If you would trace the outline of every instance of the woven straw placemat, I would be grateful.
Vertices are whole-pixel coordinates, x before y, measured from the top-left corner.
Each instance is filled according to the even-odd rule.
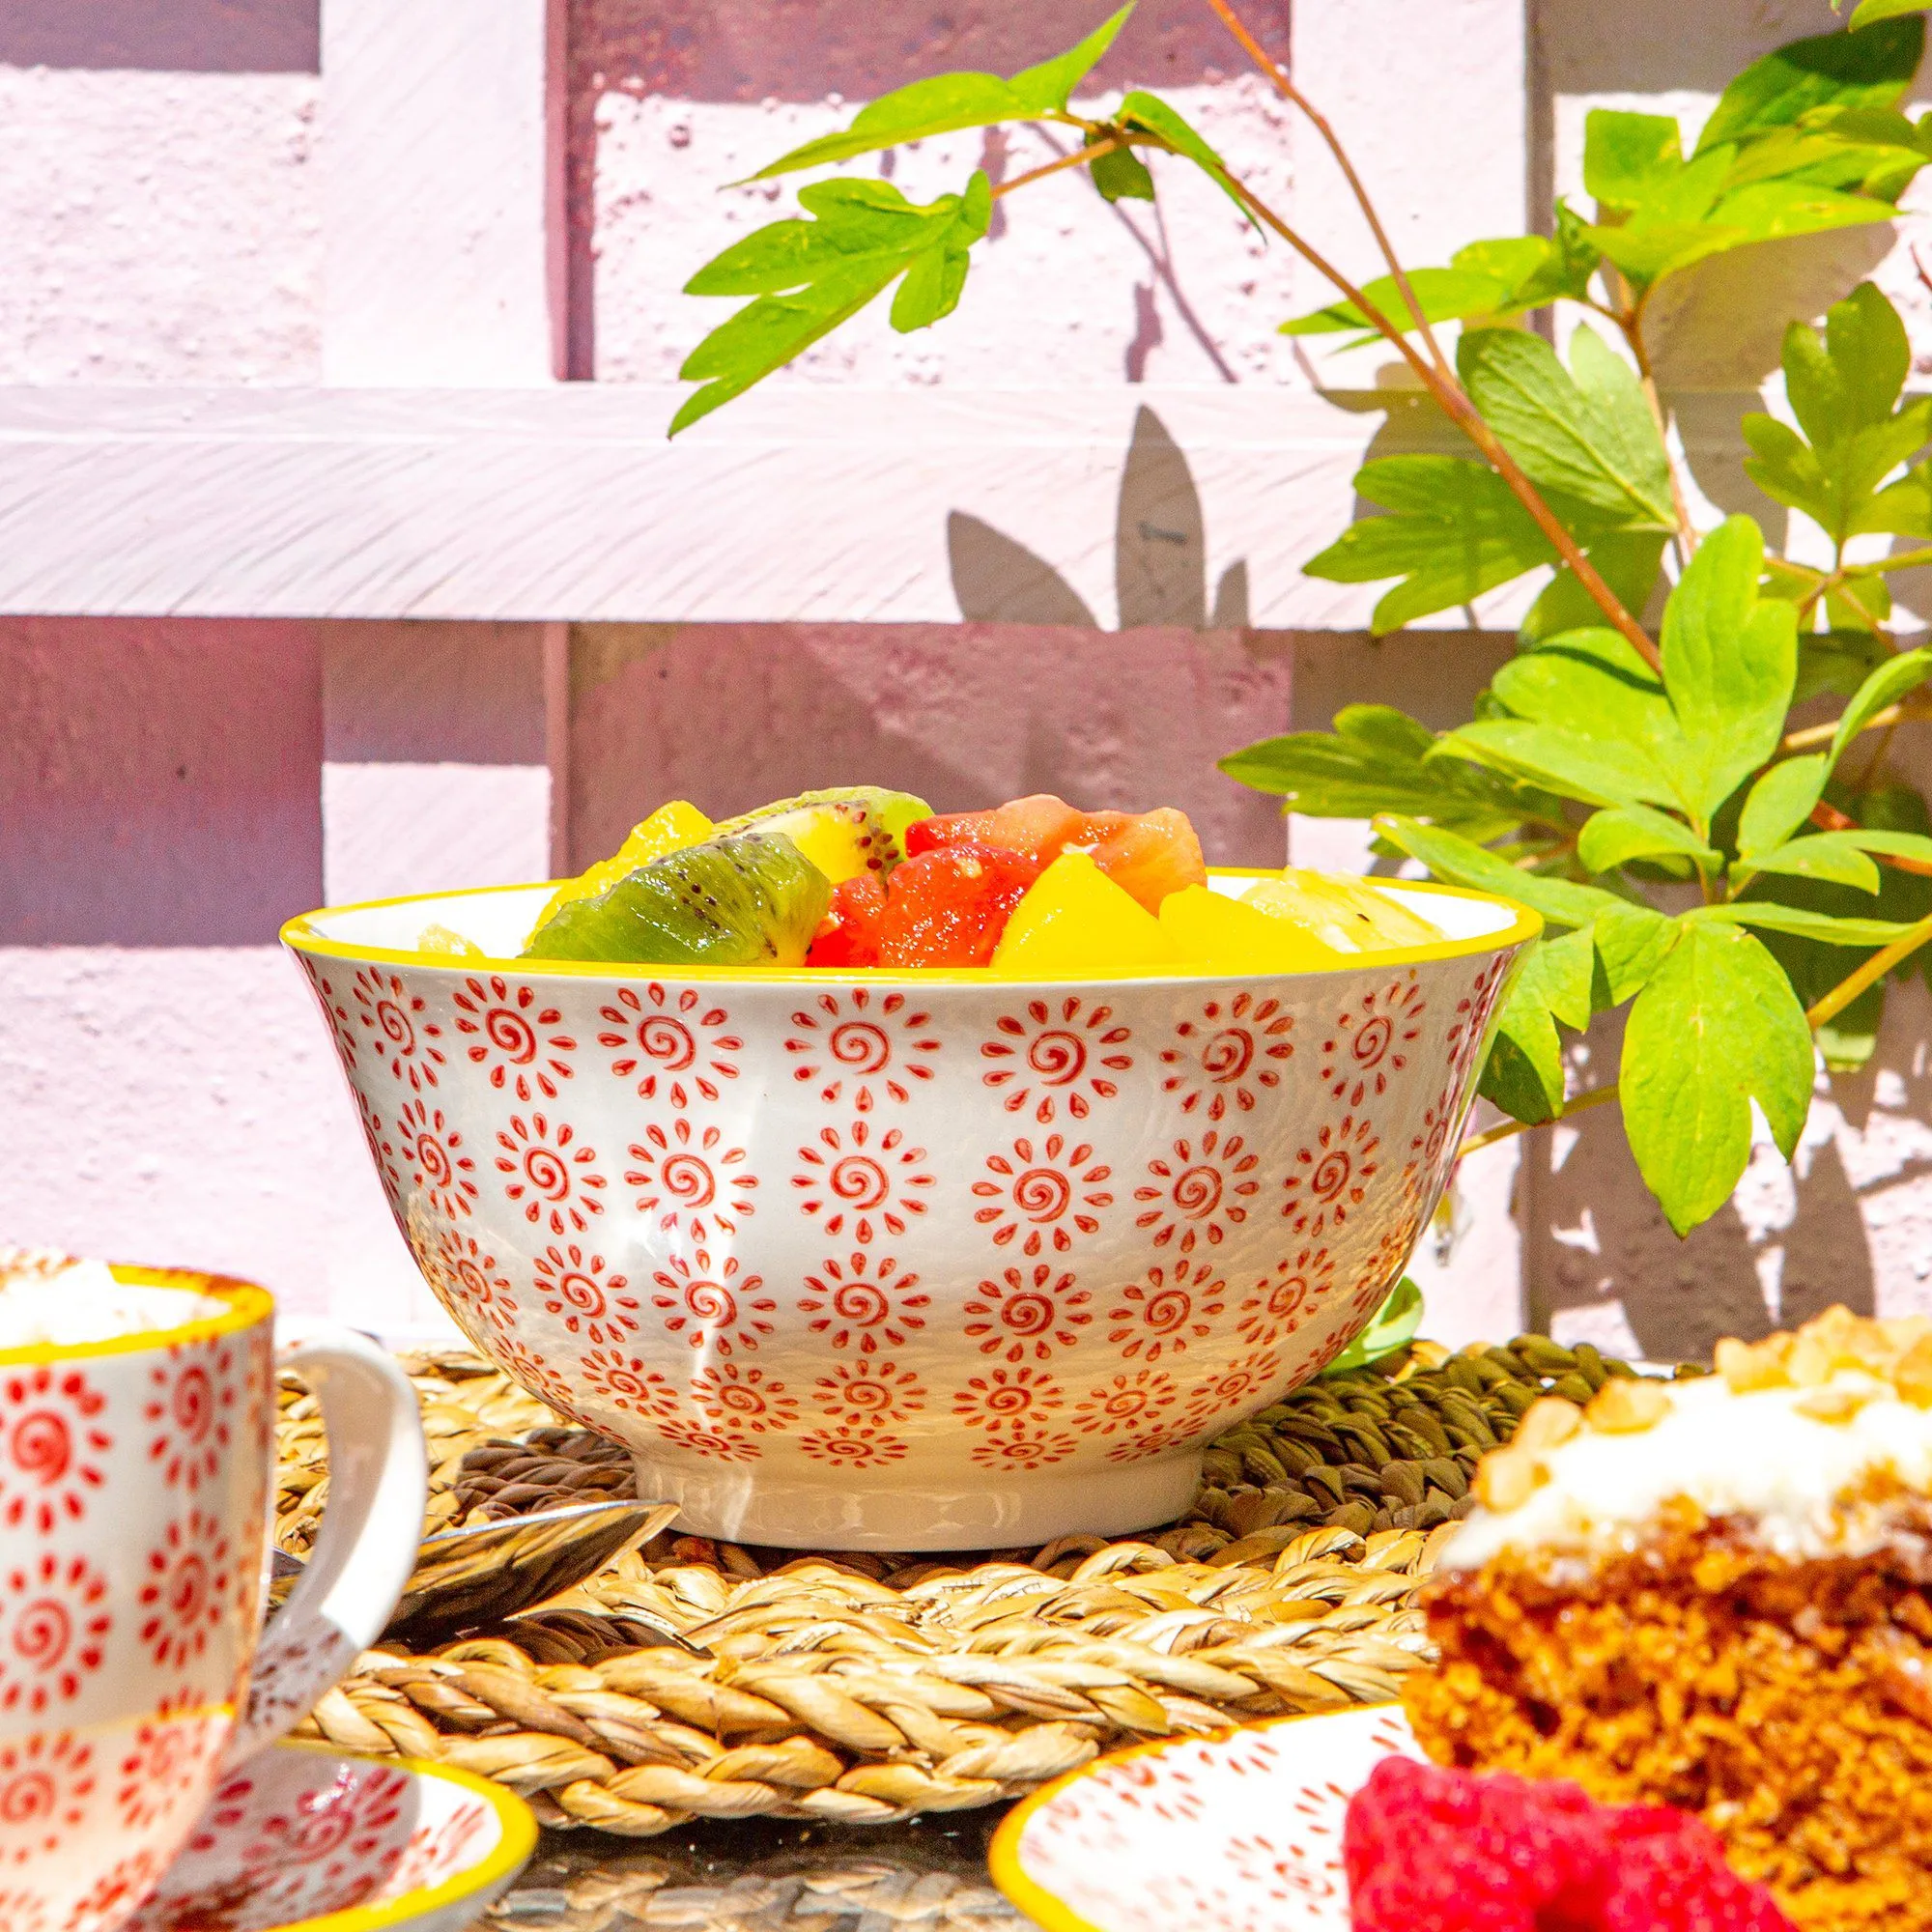
[[[881,1824],[1011,1799],[1122,1743],[1396,1696],[1402,1673],[1428,1652],[1413,1591],[1450,1523],[1466,1511],[1474,1463],[1544,1392],[1586,1398],[1628,1366],[1526,1335],[1506,1347],[1451,1353],[1425,1341],[1370,1368],[1310,1383],[1217,1440],[1206,1454],[1206,1486],[1181,1522],[1133,1539],[1066,1536],[1041,1548],[959,1555],[800,1554],[664,1533],[541,1609],[421,1652],[391,1644],[366,1654],[302,1729],[351,1750],[429,1758],[494,1777],[526,1796],[545,1823],[645,1837],[693,1820],[769,1816]],[[442,1353],[406,1362],[421,1397],[432,1463],[429,1525],[633,1492],[624,1451],[555,1417],[477,1357]],[[293,1553],[306,1552],[327,1486],[314,1400],[291,1380],[282,1392],[277,1541]]]

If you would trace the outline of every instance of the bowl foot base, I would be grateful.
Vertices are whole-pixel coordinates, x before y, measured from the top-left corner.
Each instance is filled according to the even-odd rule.
[[[853,1473],[821,1483],[636,1456],[639,1497],[680,1503],[675,1532],[787,1548],[918,1551],[1004,1548],[1044,1544],[1063,1534],[1089,1533],[1111,1537],[1170,1522],[1186,1509],[1199,1487],[1201,1451],[1197,1448],[1121,1468],[1059,1475],[1044,1471],[1009,1479],[990,1473],[965,1487],[921,1486],[916,1479]]]

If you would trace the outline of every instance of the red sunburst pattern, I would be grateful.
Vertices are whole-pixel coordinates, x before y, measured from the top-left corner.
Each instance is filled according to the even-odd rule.
[[[1038,1124],[1050,1124],[1062,1110],[1073,1120],[1087,1120],[1095,1100],[1112,1100],[1119,1093],[1118,1077],[1131,1067],[1130,1029],[1116,1021],[1111,1007],[1089,1003],[1077,996],[1031,1000],[1021,1012],[1000,1017],[993,1037],[981,1044],[981,1056],[991,1064],[982,1076],[986,1086],[1003,1091],[1003,1105],[1012,1113],[1031,1108]]]
[[[445,1307],[472,1338],[480,1339],[483,1324],[499,1334],[507,1334],[515,1325],[519,1306],[507,1276],[500,1271],[504,1264],[472,1236],[447,1226],[440,1231],[437,1244],[423,1270]]]
[[[93,1747],[69,1731],[57,1734],[36,1733],[0,1744],[0,1858],[18,1865],[57,1850],[65,1837],[81,1823],[96,1781]]]
[[[1289,1337],[1319,1312],[1335,1287],[1334,1261],[1324,1247],[1308,1245],[1271,1269],[1241,1301],[1237,1331],[1244,1342],[1255,1348],[1264,1348]]]
[[[1173,1452],[1189,1442],[1195,1433],[1181,1423],[1155,1425],[1116,1443],[1106,1451],[1106,1461],[1112,1463],[1124,1464],[1149,1460]]]
[[[1091,1292],[1079,1287],[1073,1274],[1043,1263],[1007,1268],[999,1279],[981,1280],[976,1295],[964,1303],[965,1333],[984,1354],[999,1354],[1009,1363],[1048,1360],[1056,1349],[1071,1348],[1093,1320]]]
[[[299,955],[310,980],[311,985],[330,1031],[345,1067],[353,1070],[356,1065],[359,1047],[355,1018],[349,1009],[346,994],[318,968],[314,960],[307,955]]]
[[[765,1293],[761,1276],[741,1273],[736,1258],[725,1254],[715,1263],[707,1250],[700,1248],[691,1257],[671,1256],[666,1268],[654,1274],[653,1305],[663,1314],[666,1330],[686,1340],[693,1349],[726,1357],[736,1350],[754,1349],[775,1327],[769,1317],[778,1303]]]
[[[1391,1077],[1406,1068],[1419,1037],[1426,1003],[1412,968],[1406,975],[1371,989],[1357,1003],[1343,1010],[1323,1033],[1319,1049],[1319,1076],[1325,1093],[1351,1109],[1360,1109],[1367,1100],[1385,1094]]]
[[[989,1155],[985,1163],[991,1178],[975,1182],[972,1193],[984,1204],[975,1211],[976,1222],[990,1227],[994,1243],[1002,1246],[1019,1240],[1021,1254],[1034,1258],[1049,1246],[1062,1254],[1071,1249],[1077,1236],[1093,1235],[1099,1229],[1098,1210],[1112,1205],[1114,1196],[1100,1184],[1111,1178],[1111,1167],[1094,1159],[1091,1143],[1069,1144],[1062,1134],[1050,1133],[1037,1143],[1025,1136],[1014,1141],[1010,1152]]]
[[[900,1368],[891,1361],[863,1357],[848,1363],[838,1363],[812,1385],[811,1400],[833,1421],[852,1429],[904,1423],[925,1408],[928,1392],[912,1370]]]
[[[757,1443],[741,1435],[731,1435],[680,1417],[659,1424],[659,1432],[668,1442],[708,1459],[727,1463],[743,1463],[757,1460],[763,1452]]]
[[[709,1364],[692,1379],[691,1397],[714,1426],[757,1435],[790,1428],[799,1418],[800,1405],[781,1381],[775,1380],[760,1367],[734,1362]]]
[[[1366,1198],[1368,1182],[1378,1171],[1379,1142],[1367,1119],[1349,1115],[1338,1123],[1322,1125],[1313,1144],[1299,1149],[1284,1183],[1286,1197],[1282,1211],[1296,1234],[1317,1240],[1328,1230],[1342,1228]]]
[[[1176,1246],[1180,1255],[1192,1254],[1199,1243],[1221,1243],[1230,1228],[1244,1222],[1261,1183],[1254,1176],[1260,1160],[1240,1135],[1210,1127],[1199,1137],[1176,1140],[1172,1156],[1149,1161],[1150,1182],[1136,1189],[1135,1201],[1143,1206],[1135,1226],[1150,1233],[1154,1247]]]
[[[1155,1368],[1118,1373],[1102,1381],[1076,1402],[1069,1419],[1071,1426],[1084,1434],[1109,1437],[1124,1433],[1137,1438],[1161,1423],[1164,1413],[1179,1401],[1179,1389],[1172,1376]]]
[[[384,1171],[399,1214],[405,1210],[408,1193],[412,1190],[446,1220],[471,1215],[479,1192],[475,1178],[475,1164],[467,1150],[461,1133],[440,1111],[420,1098],[407,1102],[381,1145]],[[406,1172],[409,1178],[407,1190],[401,1176]]]
[[[148,1458],[161,1468],[166,1483],[194,1494],[203,1483],[213,1479],[232,1438],[236,1391],[233,1345],[217,1344],[211,1347],[170,1348],[165,1360],[151,1369],[143,1414],[151,1432]]]
[[[723,1082],[738,1078],[737,1055],[743,1051],[744,1039],[731,1032],[727,1011],[688,986],[674,993],[653,981],[640,989],[621,988],[599,1013],[607,1029],[598,1034],[598,1044],[615,1053],[611,1065],[612,1075],[636,1082],[639,1097],[655,1100],[661,1094],[679,1110],[691,1105],[695,1096],[716,1102]]]
[[[792,1072],[798,1082],[818,1082],[818,1097],[827,1104],[838,1104],[849,1091],[850,1104],[860,1114],[871,1111],[881,1097],[903,1103],[910,1098],[911,1083],[930,1081],[941,1045],[928,1012],[917,1009],[902,991],[889,990],[874,1001],[872,989],[860,987],[821,993],[813,1009],[795,1011],[785,1050],[799,1059]]]
[[[103,1424],[104,1398],[78,1369],[57,1364],[16,1370],[0,1378],[0,1523],[11,1529],[30,1529],[46,1536],[59,1523],[80,1519],[104,1479],[101,1462],[114,1443]]]
[[[183,1787],[193,1783],[225,1744],[228,1726],[222,1719],[200,1716],[161,1716],[138,1725],[132,1747],[122,1759],[117,1799],[122,1829],[142,1831],[169,1813],[178,1804]]]
[[[753,1211],[753,1194],[758,1183],[745,1169],[746,1150],[728,1144],[715,1124],[695,1131],[688,1118],[679,1115],[668,1128],[654,1122],[646,1127],[643,1142],[631,1145],[629,1153],[637,1165],[623,1176],[626,1183],[640,1190],[635,1202],[639,1212],[657,1214],[661,1229],[681,1231],[699,1243],[709,1239],[713,1229],[735,1235],[742,1219]]]
[[[1257,1350],[1238,1359],[1211,1380],[1192,1390],[1186,1398],[1179,1434],[1197,1434],[1208,1425],[1233,1418],[1237,1412],[1248,1412],[1263,1406],[1280,1380],[1281,1356],[1272,1350]]]
[[[551,1364],[548,1358],[515,1335],[501,1335],[493,1342],[490,1352],[505,1371],[526,1389],[560,1414],[586,1427],[590,1426],[573,1405],[571,1383]]]
[[[1048,1426],[1048,1418],[1065,1406],[1065,1397],[1057,1379],[1045,1370],[1023,1366],[1015,1368],[993,1368],[972,1378],[953,1397],[953,1413],[968,1426],[1002,1433],[1037,1430]]]
[[[217,1519],[194,1509],[185,1518],[170,1523],[159,1543],[151,1548],[142,1570],[143,1580],[138,1596],[139,1636],[158,1666],[179,1670],[204,1654],[211,1636],[234,1605],[236,1593],[230,1546]]]
[[[151,1891],[166,1863],[159,1847],[148,1846],[120,1858],[73,1907],[67,1922],[68,1932],[98,1932],[100,1927],[121,1923],[127,1913]]]
[[[639,1299],[630,1292],[626,1276],[608,1269],[603,1256],[573,1243],[550,1245],[536,1261],[532,1291],[550,1314],[561,1321],[567,1331],[600,1345],[617,1343],[639,1328]]]
[[[1263,1092],[1279,1087],[1284,1064],[1292,1057],[1293,1017],[1281,1009],[1280,1001],[1242,992],[1207,1001],[1199,1017],[1182,1020],[1176,1028],[1174,1043],[1159,1054],[1162,1065],[1169,1069],[1162,1081],[1163,1092],[1179,1094],[1183,1113],[1201,1112],[1208,1121],[1220,1122],[1231,1111],[1251,1112]]]
[[[351,992],[351,1007],[364,1043],[396,1081],[406,1083],[413,1094],[436,1087],[446,1058],[440,1044],[441,1029],[428,1018],[426,1001],[409,991],[396,974],[367,965],[356,971]]]
[[[926,1212],[925,1192],[935,1185],[934,1177],[922,1169],[926,1150],[907,1144],[902,1130],[895,1126],[875,1135],[872,1122],[860,1118],[844,1133],[833,1126],[820,1128],[819,1145],[801,1147],[798,1156],[804,1170],[791,1179],[805,1213],[822,1217],[827,1234],[867,1244],[882,1234],[896,1237],[905,1235],[909,1217]]]
[[[853,1348],[863,1354],[874,1354],[883,1347],[903,1348],[909,1335],[923,1328],[930,1296],[915,1292],[920,1276],[900,1270],[894,1257],[873,1258],[855,1251],[843,1262],[832,1257],[822,1263],[818,1273],[806,1276],[807,1294],[798,1301],[799,1310],[808,1317],[810,1332],[821,1335],[836,1349]]]
[[[508,1130],[498,1130],[496,1167],[504,1177],[504,1193],[529,1222],[547,1227],[552,1234],[582,1233],[605,1208],[601,1195],[608,1182],[596,1170],[596,1151],[579,1140],[573,1126],[536,1111],[527,1117],[513,1114]]]
[[[970,1452],[974,1463],[993,1471],[1031,1471],[1064,1461],[1077,1448],[1074,1438],[1061,1431],[1021,1431],[1009,1435],[992,1436],[975,1443]]]
[[[1508,962],[1505,958],[1494,958],[1478,971],[1467,997],[1458,1002],[1445,1040],[1450,1054],[1450,1071],[1444,1092],[1452,1094],[1460,1091],[1479,1054]]]
[[[836,1425],[808,1433],[797,1438],[799,1448],[810,1458],[843,1469],[862,1470],[884,1467],[903,1460],[908,1451],[904,1439],[848,1425]]]
[[[1107,1337],[1125,1360],[1143,1359],[1150,1364],[1183,1353],[1191,1344],[1208,1338],[1226,1304],[1227,1287],[1208,1262],[1179,1258],[1151,1265],[1141,1280],[1119,1291],[1120,1303],[1107,1312],[1106,1320],[1112,1324]]]
[[[0,1601],[0,1711],[39,1715],[51,1704],[69,1702],[78,1694],[85,1680],[99,1669],[113,1622],[105,1577],[82,1555],[59,1553],[43,1548],[5,1571],[6,1594]]]
[[[594,1350],[579,1359],[579,1368],[585,1386],[617,1408],[654,1420],[666,1420],[677,1410],[677,1393],[668,1378],[635,1355],[626,1356],[621,1349]]]
[[[561,1082],[574,1076],[567,1055],[577,1050],[577,1039],[560,1031],[563,1014],[529,985],[512,982],[500,976],[469,977],[454,996],[455,1033],[463,1038],[469,1061],[486,1068],[490,1085],[526,1103],[538,1098],[555,1100]]]

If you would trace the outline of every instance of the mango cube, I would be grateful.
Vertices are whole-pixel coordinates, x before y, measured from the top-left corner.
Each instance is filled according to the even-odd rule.
[[[1349,963],[1353,955],[1338,952],[1302,925],[1277,917],[1201,886],[1190,886],[1168,895],[1159,907],[1158,923],[1194,967],[1208,966],[1232,974],[1274,974],[1329,970]]]
[[[1087,853],[1069,849],[1050,864],[1017,902],[990,962],[995,971],[1017,978],[1101,977],[1126,972],[1178,970],[1184,967],[1187,959],[1157,920],[1098,867]]]
[[[557,887],[532,926],[532,934],[548,923],[565,906],[582,898],[598,897],[629,874],[653,860],[702,842],[714,832],[713,821],[686,801],[673,801],[662,807],[633,828],[616,853]]]

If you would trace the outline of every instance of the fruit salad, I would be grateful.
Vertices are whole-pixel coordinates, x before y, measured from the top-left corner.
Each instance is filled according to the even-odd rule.
[[[979,968],[1026,979],[1149,973],[1312,972],[1346,964],[1365,952],[1439,941],[1439,929],[1367,880],[1289,869],[1245,885],[1211,887],[1200,841],[1186,815],[1176,810],[1084,812],[1051,794],[1022,798],[983,810],[938,815],[909,794],[864,786],[810,793],[715,824],[689,803],[667,804],[636,827],[616,853],[556,888],[530,932],[524,957],[620,962],[889,971]],[[430,951],[463,951],[460,937],[433,927],[422,942]]]

